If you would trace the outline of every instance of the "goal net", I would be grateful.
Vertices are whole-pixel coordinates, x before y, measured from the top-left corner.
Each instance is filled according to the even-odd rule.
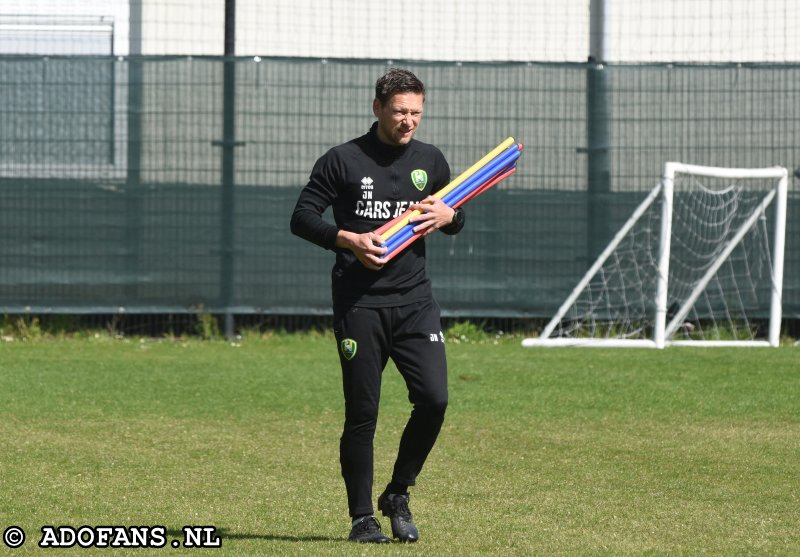
[[[782,283],[788,177],[786,168],[740,169],[707,167],[668,162],[661,181],[640,204],[562,304],[538,338],[523,339],[523,346],[577,346],[662,347],[680,344],[699,346],[778,346],[780,336]]]

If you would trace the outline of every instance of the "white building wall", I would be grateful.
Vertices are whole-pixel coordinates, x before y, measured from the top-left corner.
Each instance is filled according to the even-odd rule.
[[[472,61],[544,60],[585,60],[588,49],[588,0],[546,0],[542,1],[498,0],[483,2],[472,0],[396,0],[392,2],[368,0],[275,0],[271,2],[242,1],[241,19],[237,29],[238,52],[264,55],[355,58]]]
[[[655,61],[700,62],[800,62],[800,34],[796,30],[800,22],[800,1],[790,0],[611,0],[613,8],[609,29],[612,40],[612,59],[616,61],[648,62]]]
[[[468,61],[536,61],[583,62],[589,54],[589,0],[293,0],[237,0],[237,55]],[[793,0],[606,0],[609,11],[608,25],[610,61],[623,62],[749,62],[800,62],[800,2]],[[19,40],[19,30],[11,31],[8,23],[28,15],[58,20],[89,16],[113,22],[113,54],[128,55],[131,37],[140,38],[142,55],[222,55],[224,35],[224,0],[3,0],[0,4],[0,53],[29,53],[98,54],[101,49],[86,35],[52,33],[50,40]],[[130,20],[131,2],[137,2],[141,19]]]
[[[222,55],[224,51],[224,8],[225,4],[224,0],[139,0],[142,4],[142,55],[166,55],[173,54],[196,55]]]
[[[589,53],[590,0],[391,0],[270,0],[238,0],[237,53],[248,54],[291,56],[464,61],[535,61],[584,62]],[[608,13],[608,60],[619,62],[702,62],[753,61],[776,62],[800,61],[800,0],[605,0]]]
[[[1,0],[0,5],[0,54],[23,54],[106,55],[110,54],[127,55],[129,51],[129,0]]]

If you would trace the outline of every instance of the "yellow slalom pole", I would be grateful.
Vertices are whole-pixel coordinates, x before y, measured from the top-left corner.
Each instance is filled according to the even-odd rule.
[[[457,177],[446,186],[434,194],[435,197],[441,198],[451,191],[492,160],[515,143],[514,137],[509,137],[472,166]],[[422,213],[418,209],[409,214],[406,218],[402,219],[382,234],[384,242],[400,229],[409,224],[409,218]]]

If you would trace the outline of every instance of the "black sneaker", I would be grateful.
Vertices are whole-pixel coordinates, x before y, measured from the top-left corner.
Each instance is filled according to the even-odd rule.
[[[381,530],[380,524],[374,516],[369,516],[361,519],[354,524],[347,540],[362,543],[390,543],[390,538],[383,534]]]
[[[378,499],[378,507],[382,514],[390,518],[393,536],[397,538],[402,542],[416,542],[420,536],[417,528],[413,521],[411,513],[408,506],[410,494],[392,494],[384,492]]]

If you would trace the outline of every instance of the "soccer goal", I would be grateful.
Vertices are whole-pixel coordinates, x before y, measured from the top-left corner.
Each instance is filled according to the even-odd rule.
[[[667,162],[662,179],[636,209],[572,291],[538,337],[523,339],[522,346],[664,347],[668,345],[712,346],[779,346],[788,174],[786,168],[742,169],[709,167]]]

